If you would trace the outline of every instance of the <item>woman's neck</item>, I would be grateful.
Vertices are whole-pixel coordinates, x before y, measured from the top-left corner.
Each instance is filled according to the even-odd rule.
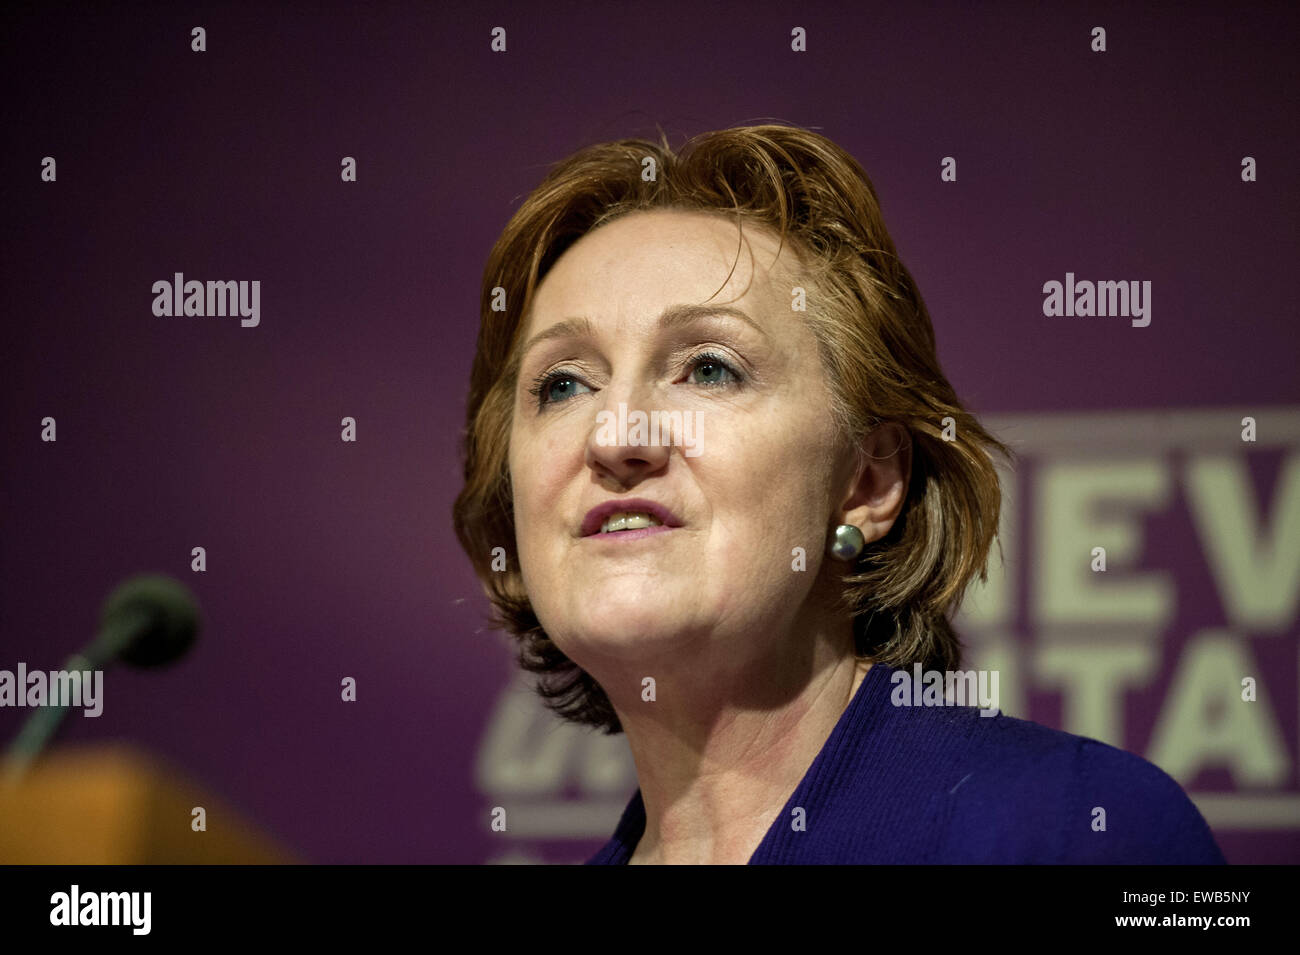
[[[780,703],[769,708],[723,709],[702,741],[687,742],[660,710],[624,722],[636,764],[646,815],[646,828],[628,864],[746,864],[802,780],[860,686],[872,663],[846,654],[822,668]],[[725,688],[718,687],[719,699],[727,699]]]

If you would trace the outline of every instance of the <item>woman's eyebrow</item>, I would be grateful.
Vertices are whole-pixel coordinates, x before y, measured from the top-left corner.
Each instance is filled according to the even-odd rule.
[[[694,323],[703,319],[719,317],[729,317],[742,321],[761,335],[765,339],[769,339],[768,333],[744,311],[736,307],[721,305],[694,305],[681,304],[669,306],[660,316],[657,323],[661,329],[670,329]],[[563,320],[534,335],[523,348],[520,354],[525,355],[538,344],[557,338],[594,337],[594,331],[590,318],[582,317]]]
[[[661,315],[658,322],[661,328],[673,328],[687,325],[702,319],[720,317],[728,317],[740,320],[749,326],[765,339],[769,338],[768,333],[762,329],[760,325],[744,311],[737,307],[722,305],[683,305],[669,306]]]
[[[594,337],[594,331],[590,319],[584,317],[566,319],[550,326],[532,337],[520,352],[521,357],[525,356],[536,346],[546,341],[559,338],[584,337]]]

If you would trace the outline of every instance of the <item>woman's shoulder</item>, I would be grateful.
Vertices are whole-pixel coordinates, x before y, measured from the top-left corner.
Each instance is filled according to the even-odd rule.
[[[1158,766],[1135,754],[1091,738],[1061,734],[1070,737],[1075,745],[1070,774],[1070,807],[1074,819],[1086,818],[1087,827],[1072,826],[1067,842],[1068,861],[1078,863],[1221,864],[1227,863],[1206,821],[1182,786]]]
[[[1225,861],[1203,817],[1177,781],[1151,762],[1107,743],[1002,714],[990,714],[971,707],[924,707],[896,716],[896,739],[904,743],[918,772],[935,772],[936,797],[931,803],[943,834],[936,842],[937,861],[1139,864],[1221,864]]]

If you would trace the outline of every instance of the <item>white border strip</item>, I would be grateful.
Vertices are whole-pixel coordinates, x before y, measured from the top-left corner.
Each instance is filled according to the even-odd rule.
[[[1074,451],[1084,454],[1117,451],[1141,451],[1149,454],[1166,453],[1172,450],[1242,450],[1300,445],[1300,406],[1241,406],[1234,408],[1129,411],[1003,415],[976,415],[984,426],[1012,449],[1031,458],[1045,453],[1059,455]],[[1256,420],[1256,442],[1250,443],[1241,441],[1242,419],[1249,416]]]
[[[1262,795],[1200,794],[1188,793],[1190,797],[1205,818],[1211,828],[1226,830],[1271,830],[1300,828],[1300,796],[1288,795]]]

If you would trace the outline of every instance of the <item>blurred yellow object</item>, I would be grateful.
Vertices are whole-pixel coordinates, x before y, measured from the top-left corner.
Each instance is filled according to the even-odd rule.
[[[0,780],[0,864],[290,864],[302,861],[245,822],[215,797],[192,786],[177,773],[130,746],[116,745],[55,749],[43,755],[16,784]],[[194,808],[205,809],[206,832],[191,829]]]

